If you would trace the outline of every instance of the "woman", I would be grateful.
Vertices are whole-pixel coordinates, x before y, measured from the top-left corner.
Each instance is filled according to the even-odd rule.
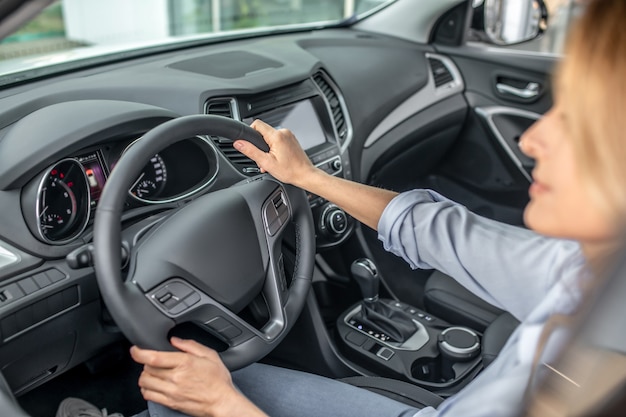
[[[527,384],[534,369],[541,331],[550,318],[558,314],[573,314],[580,303],[585,285],[594,278],[594,271],[617,245],[626,207],[626,150],[622,136],[626,129],[626,119],[621,113],[626,106],[626,33],[621,27],[626,18],[626,0],[594,0],[572,32],[565,59],[556,76],[554,107],[522,136],[520,150],[536,160],[529,203],[523,216],[530,231],[483,219],[428,189],[399,194],[333,177],[313,167],[289,130],[276,130],[259,120],[251,125],[262,134],[271,148],[268,154],[241,140],[233,145],[278,179],[295,185],[328,199],[368,226],[376,229],[386,249],[404,258],[412,267],[441,269],[490,302],[511,312],[522,322],[496,360],[471,383],[437,407],[418,410],[370,392],[318,376],[256,364],[230,374],[213,351],[192,341],[173,339],[171,343],[182,352],[160,352],[131,348],[131,356],[145,367],[138,384],[148,404],[151,417],[181,415],[159,403],[193,416],[261,415],[282,416],[513,416],[521,411]],[[558,344],[546,347],[544,353],[558,352]]]

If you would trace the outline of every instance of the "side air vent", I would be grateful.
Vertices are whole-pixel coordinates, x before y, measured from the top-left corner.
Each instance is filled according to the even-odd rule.
[[[229,161],[241,172],[246,175],[255,175],[260,172],[255,162],[242,154],[233,147],[233,140],[216,136],[209,136],[213,142]],[[238,119],[234,100],[230,99],[214,99],[207,102],[205,109],[206,114],[228,117],[234,119]]]
[[[453,77],[451,73],[444,63],[441,60],[430,57],[428,59],[433,76],[436,88],[446,84],[453,81]]]
[[[225,117],[234,118],[234,113],[233,109],[234,103],[229,99],[218,99],[207,102],[206,107],[206,112],[207,114],[223,116]]]
[[[348,135],[348,128],[343,110],[338,95],[328,81],[324,73],[318,72],[313,75],[313,79],[320,89],[326,98],[330,107],[337,132],[339,136],[338,138],[340,146],[344,143]]]

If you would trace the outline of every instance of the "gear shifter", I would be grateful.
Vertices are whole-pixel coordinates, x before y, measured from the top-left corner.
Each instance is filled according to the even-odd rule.
[[[366,258],[361,258],[354,261],[351,266],[351,274],[357,282],[361,290],[364,302],[374,303],[378,301],[379,277],[375,264],[370,260]]]
[[[410,316],[406,312],[392,308],[378,299],[379,279],[379,275],[375,264],[370,260],[366,258],[361,258],[354,261],[351,266],[351,271],[352,275],[360,287],[363,299],[359,316],[360,321],[367,327],[375,331],[385,334],[394,340],[401,343],[405,341],[417,331],[417,327]]]

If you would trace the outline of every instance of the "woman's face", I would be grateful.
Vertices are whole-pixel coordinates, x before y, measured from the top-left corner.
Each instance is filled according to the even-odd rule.
[[[573,147],[569,139],[566,117],[557,104],[523,135],[520,146],[521,150],[536,161],[532,174],[533,181],[529,189],[530,201],[524,212],[524,219],[527,226],[540,233],[551,236],[579,240],[583,245],[588,244],[604,245],[611,242],[615,236],[615,227],[604,212],[595,203],[587,187],[583,186],[581,170],[575,156]]]

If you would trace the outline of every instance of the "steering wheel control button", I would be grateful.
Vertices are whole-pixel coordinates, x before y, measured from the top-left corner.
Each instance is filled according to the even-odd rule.
[[[184,299],[185,305],[188,307],[190,307],[199,302],[201,298],[199,294],[195,292],[194,292]]]
[[[173,315],[179,314],[200,301],[200,295],[182,282],[170,282],[153,293],[151,296],[162,309]]]
[[[231,340],[242,334],[242,331],[238,328],[234,326],[227,320],[221,316],[217,316],[206,323],[207,326],[216,332],[227,340]]]
[[[264,206],[264,218],[267,231],[272,236],[277,233],[280,228],[289,218],[289,210],[283,194],[280,190],[278,192],[270,197],[270,201]]]
[[[173,297],[172,296],[172,295],[169,291],[162,296],[158,298],[158,301],[163,304],[164,304]]]

